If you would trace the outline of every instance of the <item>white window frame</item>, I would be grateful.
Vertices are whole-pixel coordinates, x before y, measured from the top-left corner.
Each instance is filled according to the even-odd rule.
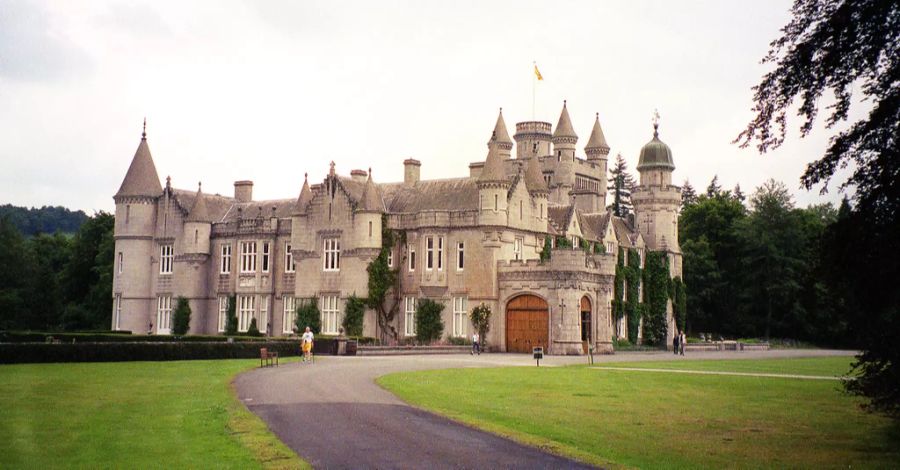
[[[606,247],[607,253],[611,254],[616,255],[614,242],[609,241],[607,242],[606,243]]]
[[[231,270],[232,254],[232,247],[231,243],[221,245],[220,266],[220,274],[230,274]]]
[[[523,253],[524,237],[515,237],[514,242],[513,250],[514,260],[518,261],[523,260]]]
[[[262,242],[261,263],[261,271],[264,273],[269,273],[271,266],[270,267],[271,256],[271,242]]]
[[[120,329],[121,315],[121,294],[116,293],[115,296],[115,305],[114,316],[113,329],[117,331]]]
[[[427,236],[425,239],[425,248],[426,256],[425,271],[432,271],[434,267],[434,236]]]
[[[573,249],[575,249],[579,248],[579,240],[577,236],[574,235],[573,234],[571,242],[572,240]]]
[[[459,241],[457,244],[457,271],[464,271],[464,251],[465,245],[463,241]]]
[[[322,334],[338,334],[340,310],[339,309],[339,297],[336,295],[323,295],[321,298],[321,329]]]
[[[414,297],[405,297],[404,322],[404,332],[405,336],[416,336],[416,331],[415,316],[417,299]]]
[[[159,274],[172,274],[173,270],[173,260],[174,256],[173,245],[169,244],[160,245],[160,267]]]
[[[393,249],[389,249],[387,255],[387,264],[389,268],[393,268]]]
[[[158,295],[157,318],[157,334],[170,334],[171,331],[172,297],[168,295]]]
[[[283,325],[282,332],[288,334],[293,333],[293,327],[296,320],[296,297],[285,295],[283,298]]]
[[[117,260],[118,264],[117,271],[118,275],[123,273],[123,269],[124,257],[123,252],[118,252],[117,256]]]
[[[408,245],[408,272],[414,272],[416,263],[416,251],[414,245]]]
[[[218,296],[218,308],[217,327],[217,331],[221,333],[225,331],[227,323],[228,303],[228,296]]]
[[[290,242],[285,242],[285,264],[284,273],[294,273],[296,270],[296,266],[293,259],[292,250],[292,246]]]
[[[257,318],[257,322],[258,330],[263,334],[268,334],[269,315],[269,311],[270,297],[267,295],[261,295],[259,304],[260,304],[259,314]]]
[[[643,269],[644,267],[645,262],[644,249],[642,248],[638,248],[637,251],[639,256],[640,262],[640,268]]]
[[[257,241],[243,241],[240,243],[241,247],[241,273],[243,274],[256,272],[257,255]]]
[[[255,304],[256,296],[252,295],[247,295],[245,296],[238,296],[238,306],[237,310],[238,322],[238,332],[247,332],[252,319],[255,317]]]
[[[437,237],[437,270],[442,272],[443,268],[443,243],[444,239],[441,235],[441,237]]]
[[[323,238],[323,270],[327,272],[336,272],[340,271],[340,238],[336,237]]]
[[[453,316],[452,335],[455,337],[459,337],[463,338],[467,337],[469,318],[467,307],[467,296],[453,297]]]

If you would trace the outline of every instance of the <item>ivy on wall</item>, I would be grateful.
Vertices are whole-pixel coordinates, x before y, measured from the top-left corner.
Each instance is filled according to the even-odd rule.
[[[670,296],[672,298],[674,315],[676,324],[680,331],[686,331],[686,316],[687,310],[686,287],[681,277],[672,278]]]
[[[648,252],[645,261],[645,267],[643,275],[645,294],[646,313],[643,328],[643,338],[646,343],[657,345],[665,344],[667,333],[666,310],[670,294],[669,259],[666,253],[661,251]]]
[[[382,215],[382,246],[378,256],[367,266],[368,280],[368,297],[364,300],[368,306],[375,310],[379,328],[379,332],[383,339],[387,335],[396,341],[399,335],[394,325],[394,320],[399,309],[400,299],[399,295],[400,285],[399,266],[403,266],[405,259],[405,254],[402,249],[395,264],[399,268],[391,269],[387,261],[389,255],[399,237],[399,247],[405,246],[406,236],[405,230],[398,233],[388,228],[387,215]]]

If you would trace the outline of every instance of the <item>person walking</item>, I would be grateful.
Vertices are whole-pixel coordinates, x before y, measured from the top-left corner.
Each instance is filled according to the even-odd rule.
[[[480,355],[480,349],[479,342],[480,338],[478,333],[476,332],[475,332],[472,337],[472,342],[473,340],[471,355],[478,354]]]
[[[301,338],[301,349],[303,353],[303,361],[306,362],[310,361],[312,352],[314,336],[309,326],[307,326]]]
[[[680,349],[680,355],[684,356],[685,354],[685,346],[687,341],[686,336],[684,332],[683,331],[680,335],[679,343]]]
[[[673,338],[673,352],[676,356],[677,355],[679,354],[680,334],[680,333],[676,331],[676,333]]]

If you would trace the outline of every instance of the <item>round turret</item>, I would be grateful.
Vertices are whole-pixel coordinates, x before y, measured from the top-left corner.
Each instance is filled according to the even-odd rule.
[[[654,134],[653,139],[642,147],[640,154],[639,161],[636,168],[639,171],[651,169],[663,169],[674,170],[675,168],[671,150],[668,145],[661,141],[658,137],[658,124],[654,122]]]

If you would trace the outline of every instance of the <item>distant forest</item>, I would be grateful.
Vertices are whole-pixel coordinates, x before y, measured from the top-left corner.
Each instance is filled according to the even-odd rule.
[[[40,233],[53,234],[59,232],[70,234],[75,233],[88,218],[84,211],[73,211],[60,206],[46,206],[39,208],[27,208],[5,204],[0,207],[0,218],[6,218],[25,236],[29,237]]]

